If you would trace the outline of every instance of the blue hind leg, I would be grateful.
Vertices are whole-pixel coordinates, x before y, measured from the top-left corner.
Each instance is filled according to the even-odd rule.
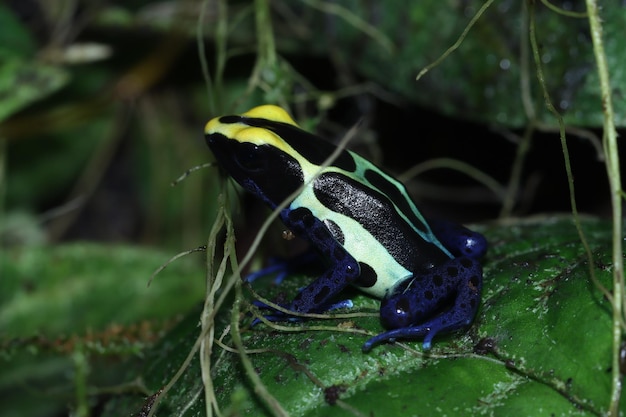
[[[451,259],[442,265],[423,272],[397,285],[393,290],[381,303],[381,323],[390,330],[369,339],[363,346],[363,351],[367,352],[376,344],[386,341],[394,341],[398,339],[410,339],[423,338],[423,350],[430,350],[432,339],[439,333],[445,333],[468,327],[471,323],[479,306],[482,283],[482,267],[476,260],[465,257]]]
[[[429,224],[434,234],[445,247],[456,257],[465,256],[474,259],[479,259],[483,257],[487,251],[488,245],[486,238],[482,235],[467,228],[459,224],[443,220],[433,219],[429,219]]]

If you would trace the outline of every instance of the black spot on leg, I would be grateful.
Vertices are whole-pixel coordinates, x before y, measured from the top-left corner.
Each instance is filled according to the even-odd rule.
[[[457,267],[450,266],[452,267],[448,267],[447,270],[448,275],[453,278],[457,277],[459,272]]]
[[[360,274],[354,284],[358,286],[367,288],[371,287],[375,285],[377,281],[377,275],[373,268],[368,264],[359,261],[360,269]]]
[[[468,258],[461,258],[460,261],[460,263],[463,267],[468,268],[472,267],[473,265],[473,261]]]
[[[314,300],[315,304],[318,304],[316,305],[322,304],[330,292],[330,288],[327,286],[325,286],[315,295]]]
[[[306,228],[313,228],[315,224],[315,219],[311,213],[308,213],[308,214],[302,217],[302,222]],[[320,229],[315,229],[318,230]]]
[[[474,276],[471,277],[469,281],[469,285],[472,289],[476,291],[479,288],[480,284],[480,279],[479,277],[474,275]]]
[[[432,280],[433,283],[438,287],[442,286],[444,282],[443,277],[440,275],[435,275]]]
[[[424,292],[424,296],[426,299],[430,301],[431,300],[434,298],[434,295],[432,291],[428,290]]]
[[[288,215],[290,222],[297,223],[301,223],[305,226],[311,226],[314,220],[310,210],[303,207],[301,207],[290,211]]]

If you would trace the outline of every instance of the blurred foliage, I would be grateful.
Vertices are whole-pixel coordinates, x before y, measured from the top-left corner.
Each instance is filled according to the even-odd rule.
[[[288,34],[293,34],[294,27],[309,28],[324,25],[327,36],[312,36],[311,46],[319,53],[336,50],[338,58],[355,66],[370,80],[380,83],[410,100],[454,117],[509,127],[522,127],[534,121],[556,126],[553,115],[548,111],[531,62],[528,44],[528,11],[522,1],[494,1],[462,40],[462,47],[457,49],[418,82],[415,78],[421,70],[436,60],[457,41],[470,21],[488,2],[448,2],[445,6],[435,1],[415,3],[399,0],[367,4],[359,0],[347,0],[336,4],[306,0],[300,8],[314,7],[327,14],[323,20],[311,13],[295,13],[300,21],[278,27]],[[551,3],[564,11],[560,13],[538,1],[534,11],[545,76],[552,100],[570,126],[601,127],[603,115],[592,46],[584,2],[563,1]],[[621,41],[626,23],[626,7],[614,1],[602,4],[603,29],[610,74],[615,87],[616,125],[626,126],[626,103],[623,88],[626,83],[626,72],[622,64],[625,59]],[[356,19],[361,19],[360,25],[345,24],[344,20],[347,13],[354,13]],[[296,49],[291,36],[278,37]],[[372,32],[363,30],[363,25],[368,25]]]
[[[416,83],[416,75],[453,45],[484,2],[388,2],[299,0],[211,0],[98,2],[79,0],[8,0],[0,4],[0,340],[4,371],[0,376],[1,416],[49,416],[63,414],[68,405],[74,415],[125,414],[140,410],[145,398],[163,386],[192,348],[199,312],[189,310],[203,298],[205,267],[197,256],[170,264],[146,290],[149,275],[175,253],[204,245],[218,212],[218,197],[224,186],[215,167],[195,168],[213,160],[202,138],[202,127],[211,117],[268,102],[288,107],[302,126],[335,140],[361,118],[359,135],[349,146],[396,173],[414,164],[446,156],[477,166],[493,188],[467,181],[470,170],[429,172],[408,183],[430,212],[467,220],[543,210],[570,210],[561,149],[542,99],[528,47],[528,12],[519,1],[494,2],[467,33],[461,45]],[[368,356],[358,352],[363,337],[329,332],[284,333],[246,332],[245,346],[265,348],[279,337],[286,342],[281,355],[257,355],[262,380],[295,416],[370,410],[368,399],[401,398],[395,404],[455,411],[454,407],[505,415],[532,407],[527,398],[541,398],[545,408],[564,413],[598,415],[606,408],[606,301],[599,299],[585,272],[584,260],[567,219],[528,224],[522,223],[487,229],[493,248],[486,266],[485,301],[477,327],[464,336],[442,340],[434,357],[425,357],[397,346],[382,346]],[[601,112],[586,18],[563,15],[538,2],[534,10],[548,90],[567,121],[580,205],[596,214],[606,214],[609,200],[598,134]],[[626,7],[611,1],[602,8],[618,124],[624,126],[626,79],[621,38],[626,21]],[[220,403],[233,413],[259,405],[236,356],[220,351],[221,366],[214,369]],[[190,406],[185,415],[204,415],[198,364],[192,361],[164,410]],[[243,213],[230,206],[225,211],[237,215],[238,249],[243,253],[268,212],[238,193]],[[590,221],[590,227],[601,279],[608,244],[606,226]],[[439,401],[460,392],[465,382],[492,394],[485,397],[473,391],[444,406]],[[295,248],[272,233],[260,252]],[[494,339],[497,345],[478,357],[469,353],[478,342]],[[379,331],[377,318],[365,318],[358,325],[371,332]],[[355,294],[359,307],[375,310],[378,302]],[[354,352],[348,369],[334,367],[345,358],[344,348]],[[583,3],[564,1],[557,5],[580,13]],[[346,409],[323,405],[337,396],[348,404]],[[183,314],[187,319],[163,340],[162,336]],[[308,278],[295,278],[283,291],[293,291]],[[579,360],[576,349],[582,346],[593,354]],[[220,312],[218,330],[226,326],[228,312]],[[306,371],[313,368],[321,384]],[[591,329],[580,334],[565,329]]]
[[[76,399],[76,390],[83,385],[114,388],[128,369],[128,359],[139,362],[145,350],[180,320],[180,313],[188,311],[201,300],[204,288],[203,267],[190,259],[171,264],[150,282],[150,274],[169,257],[165,252],[130,246],[77,243],[51,247],[27,247],[9,250],[0,254],[0,337],[0,348],[3,371],[0,375],[0,400],[3,405],[1,416],[56,415]],[[86,375],[81,377],[76,355],[87,357]]]

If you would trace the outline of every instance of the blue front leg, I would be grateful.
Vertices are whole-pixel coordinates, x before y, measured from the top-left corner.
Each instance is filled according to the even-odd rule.
[[[320,313],[330,309],[348,306],[352,303],[344,301],[338,304],[333,304],[333,300],[340,292],[357,279],[360,273],[360,267],[353,257],[336,240],[323,222],[316,218],[309,209],[303,207],[294,209],[285,209],[281,214],[281,218],[287,227],[297,235],[311,242],[323,259],[329,263],[330,267],[312,283],[305,287],[296,295],[291,303],[285,307],[291,310],[302,313]],[[286,316],[280,313],[276,313],[265,317],[273,321],[288,320]]]
[[[328,310],[334,297],[350,284],[356,280],[360,273],[360,267],[354,259],[333,236],[325,224],[313,215],[309,209],[303,207],[287,211],[281,220],[297,235],[306,238],[319,251],[321,256],[330,263],[330,268],[314,281],[299,292],[291,303],[289,308],[298,312],[322,312]]]
[[[367,352],[375,345],[384,341],[394,341],[399,338],[424,338],[423,345],[424,350],[430,349],[432,338],[440,332],[449,332],[464,328],[470,325],[479,306],[482,283],[482,267],[478,261],[465,257],[451,259],[441,265],[420,273],[396,285],[381,303],[381,320],[384,327],[391,329],[368,340],[363,346],[363,351]]]

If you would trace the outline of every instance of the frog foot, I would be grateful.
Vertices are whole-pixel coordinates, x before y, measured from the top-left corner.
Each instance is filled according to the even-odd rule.
[[[393,342],[400,338],[407,339],[413,339],[425,337],[423,343],[423,350],[429,350],[431,346],[431,341],[435,334],[428,328],[421,326],[416,327],[413,327],[394,329],[377,335],[369,339],[363,344],[362,349],[364,353],[368,352],[376,345],[386,341]]]
[[[446,333],[470,327],[479,305],[482,285],[482,267],[476,260],[464,257],[451,259],[443,264],[416,275],[396,285],[381,302],[381,323],[389,330],[370,339],[364,344],[363,351],[367,352],[375,345],[384,341],[394,341],[399,338],[408,339],[423,338],[423,350],[430,349],[432,340],[439,332]]]
[[[434,327],[428,324],[424,325],[394,329],[377,335],[367,340],[362,347],[362,351],[365,353],[369,352],[374,346],[385,341],[394,342],[398,339],[415,339],[424,338],[422,346],[424,351],[430,350],[434,336],[441,331],[448,331],[451,329],[442,329]],[[471,323],[469,320],[468,322],[458,326],[460,328],[465,327]]]

